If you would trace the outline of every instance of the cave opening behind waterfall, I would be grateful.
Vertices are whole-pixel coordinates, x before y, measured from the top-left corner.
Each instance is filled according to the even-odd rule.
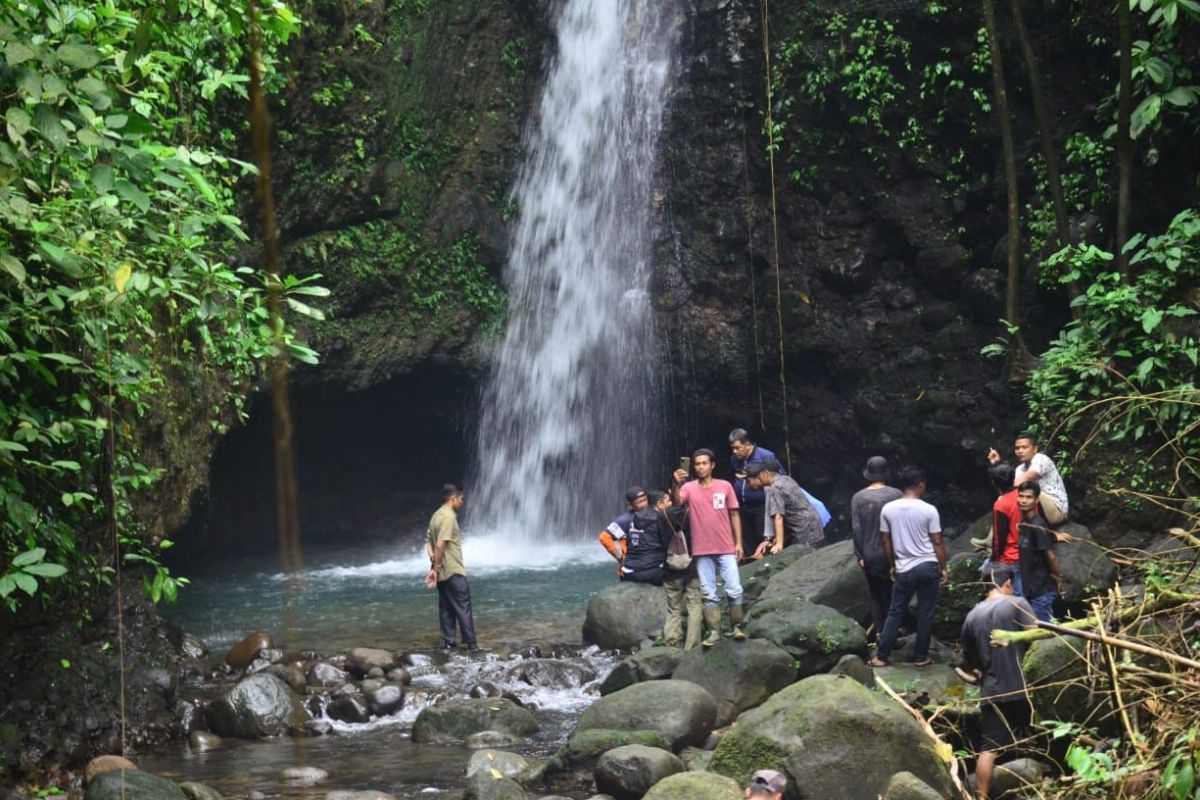
[[[440,502],[440,485],[463,480],[470,443],[470,422],[477,400],[477,378],[444,368],[425,367],[417,374],[395,378],[367,389],[353,391],[327,384],[292,387],[294,442],[300,498],[301,544],[307,547],[380,546],[392,542],[407,549],[418,543],[428,517]],[[277,548],[273,419],[270,397],[264,393],[254,398],[248,423],[230,432],[217,447],[212,462],[208,487],[194,499],[190,520],[170,537],[177,543],[169,552],[172,565],[184,570],[252,555],[261,556]]]

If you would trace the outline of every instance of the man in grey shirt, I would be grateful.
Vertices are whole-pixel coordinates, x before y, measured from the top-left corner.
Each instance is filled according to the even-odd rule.
[[[856,493],[851,500],[852,539],[856,557],[867,581],[870,595],[872,623],[869,640],[877,642],[882,632],[891,600],[892,586],[889,561],[884,551],[880,533],[880,519],[882,508],[888,503],[902,497],[901,491],[886,484],[890,474],[887,459],[881,456],[872,456],[867,462],[862,474],[868,485]]]
[[[767,522],[763,540],[754,553],[756,558],[769,552],[773,555],[791,544],[804,544],[818,547],[824,540],[824,531],[819,515],[794,479],[781,473],[779,462],[772,460],[751,463],[746,465],[747,485],[753,490],[766,489],[765,513]]]
[[[992,588],[986,598],[974,607],[964,622],[961,635],[964,667],[983,676],[980,684],[981,710],[981,747],[976,766],[977,798],[986,800],[998,751],[1011,747],[1028,731],[1032,716],[1021,666],[1025,649],[1024,644],[1016,643],[1001,647],[992,645],[992,632],[996,630],[1019,631],[1035,625],[1034,610],[1025,599],[1014,596],[1011,571],[1003,566],[995,566],[991,573]]]
[[[935,507],[921,499],[926,489],[925,475],[918,467],[908,466],[901,473],[902,497],[885,505],[880,514],[881,538],[894,581],[891,602],[876,653],[868,663],[874,667],[887,666],[898,635],[900,625],[912,597],[916,595],[918,602],[916,613],[917,627],[911,662],[915,666],[928,666],[934,663],[928,654],[932,633],[934,612],[940,585],[947,580],[945,547],[942,542],[939,514]]]

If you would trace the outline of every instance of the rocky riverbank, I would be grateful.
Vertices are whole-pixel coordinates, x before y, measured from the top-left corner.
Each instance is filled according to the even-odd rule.
[[[372,797],[434,793],[474,798],[588,797],[595,793],[614,798],[735,798],[753,770],[768,767],[785,771],[795,785],[824,798],[951,797],[950,751],[969,747],[977,719],[969,688],[954,674],[955,653],[949,644],[934,642],[934,667],[893,666],[872,671],[866,664],[866,585],[845,541],[814,552],[794,549],[742,568],[748,599],[747,640],[686,652],[655,645],[664,615],[661,589],[617,583],[591,597],[583,629],[585,645],[477,655],[356,647],[340,653],[285,652],[267,632],[252,632],[225,654],[210,654],[197,639],[181,635],[173,643],[175,672],[164,669],[156,690],[171,719],[157,723],[195,756],[241,745],[247,758],[272,739],[326,737],[364,743],[383,729],[391,730],[441,763],[448,780],[398,782],[332,757],[280,766],[269,780],[208,788],[194,780],[166,781],[126,771],[125,800],[214,799],[218,790],[252,798],[291,795],[299,785],[324,787],[329,800],[356,800],[345,791],[370,788]],[[966,612],[983,593],[968,530],[949,542],[952,576],[939,605],[938,635],[950,643]],[[1114,585],[1118,569],[1079,525],[1061,558],[1068,591],[1062,610]],[[120,790],[121,761],[108,757],[59,781],[98,800]],[[1031,678],[1082,668],[1077,656],[1050,640],[1032,647],[1027,665]],[[936,746],[909,711],[879,690],[878,678],[914,707],[940,704],[938,729],[945,744]],[[1087,699],[1037,694],[1034,701],[1065,721],[1086,712]],[[1037,778],[1043,767],[1024,760],[1006,773],[1006,780]]]

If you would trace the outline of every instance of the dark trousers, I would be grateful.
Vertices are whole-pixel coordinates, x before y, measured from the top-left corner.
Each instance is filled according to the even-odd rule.
[[[469,585],[464,575],[453,575],[445,580],[438,582],[437,586],[439,598],[439,616],[444,645],[455,645],[456,622],[461,631],[463,644],[473,648],[476,644]]]
[[[886,660],[894,647],[900,625],[910,601],[915,593],[918,603],[916,613],[917,622],[916,639],[912,654],[914,661],[927,657],[932,636],[934,610],[939,592],[940,568],[937,561],[922,563],[905,572],[899,572],[895,576],[890,606],[876,655],[880,659]]]
[[[882,635],[891,602],[893,582],[887,573],[867,572],[866,577],[869,589],[871,616],[874,640],[879,641]]]
[[[746,504],[740,507],[739,512],[741,517],[743,546],[746,557],[750,557],[764,539],[765,521],[765,506],[761,504],[755,505]],[[773,529],[770,541],[774,539]]]

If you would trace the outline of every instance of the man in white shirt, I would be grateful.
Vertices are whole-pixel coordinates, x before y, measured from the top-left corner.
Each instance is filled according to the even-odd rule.
[[[1067,492],[1062,478],[1053,461],[1046,455],[1038,451],[1038,444],[1035,436],[1027,432],[1021,432],[1016,436],[1014,444],[1014,454],[1018,463],[1015,468],[1014,487],[1028,481],[1037,481],[1041,488],[1039,503],[1042,514],[1051,527],[1058,527],[1067,521],[1069,509]],[[988,459],[991,464],[997,464],[1001,459],[1000,455],[993,447],[988,454]]]
[[[891,602],[876,653],[868,663],[874,667],[888,666],[891,652],[895,645],[900,625],[912,597],[917,596],[917,630],[910,663],[916,666],[928,666],[934,663],[929,655],[934,613],[940,585],[947,580],[946,553],[942,540],[939,513],[935,507],[921,499],[926,489],[925,475],[918,467],[908,466],[901,473],[902,497],[885,504],[880,513],[880,532],[885,554],[890,565],[894,581]]]

